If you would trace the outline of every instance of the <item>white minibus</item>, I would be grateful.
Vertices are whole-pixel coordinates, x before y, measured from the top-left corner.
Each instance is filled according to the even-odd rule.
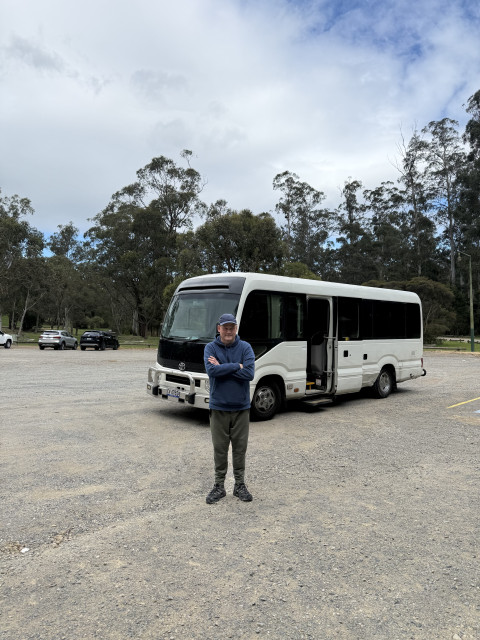
[[[411,292],[253,273],[236,272],[205,275],[187,279],[176,288],[161,329],[156,365],[148,370],[147,392],[160,399],[171,400],[207,409],[209,401],[209,381],[205,371],[203,355],[205,345],[215,338],[218,318],[225,313],[234,313],[239,324],[239,337],[251,344],[256,357],[255,376],[251,384],[251,415],[254,420],[269,420],[287,400],[301,399],[310,404],[330,403],[336,396],[357,392],[369,386],[377,397],[386,398],[395,388],[398,383],[425,375],[423,367],[422,311],[419,297]]]

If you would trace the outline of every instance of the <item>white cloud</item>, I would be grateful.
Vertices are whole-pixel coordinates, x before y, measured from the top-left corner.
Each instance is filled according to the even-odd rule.
[[[430,1],[320,0],[289,2],[285,0],[179,0],[174,3],[164,0],[87,0],[79,4],[62,0],[3,0],[1,9],[0,88],[1,185],[3,193],[29,197],[36,212],[31,224],[48,233],[71,219],[84,232],[90,219],[105,206],[114,192],[135,180],[135,172],[160,154],[181,162],[179,154],[185,147],[195,152],[193,166],[209,180],[203,196],[208,203],[224,197],[233,208],[250,208],[255,212],[273,209],[279,195],[272,190],[273,177],[288,169],[327,194],[329,206],[338,204],[339,189],[350,176],[371,188],[396,176],[392,163],[401,134],[446,116],[459,120],[462,128],[468,118],[463,106],[480,85],[479,11],[476,0]]]

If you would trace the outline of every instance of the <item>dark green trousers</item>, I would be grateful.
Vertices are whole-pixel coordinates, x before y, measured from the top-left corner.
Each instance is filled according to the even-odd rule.
[[[232,459],[234,479],[236,483],[243,483],[245,474],[245,463],[249,431],[249,409],[238,411],[223,411],[211,409],[210,412],[210,424],[214,453],[215,479],[215,483],[223,485],[226,476],[228,465],[228,454],[230,442],[232,446]]]

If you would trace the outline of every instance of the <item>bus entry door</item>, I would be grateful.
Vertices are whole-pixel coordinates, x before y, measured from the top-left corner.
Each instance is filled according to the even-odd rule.
[[[333,387],[333,357],[334,347],[332,315],[332,298],[308,297],[307,300],[308,351],[307,372],[307,380],[314,382],[314,388],[321,392],[326,393],[330,392]]]

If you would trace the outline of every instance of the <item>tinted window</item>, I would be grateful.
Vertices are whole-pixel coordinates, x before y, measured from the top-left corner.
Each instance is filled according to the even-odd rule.
[[[242,313],[239,330],[239,337],[251,344],[257,358],[273,346],[284,340],[304,340],[305,328],[305,297],[300,295],[261,291],[254,291],[249,294]]]
[[[406,338],[420,338],[421,334],[421,320],[420,305],[412,303],[405,304],[406,310]]]
[[[405,323],[404,304],[386,301],[372,301],[373,311],[373,324],[372,333],[374,338],[401,338],[405,337]]]
[[[270,340],[281,339],[283,331],[283,308],[284,300],[282,295],[269,292],[257,292],[249,293],[242,315],[239,331],[241,338],[247,341]]]
[[[403,303],[390,301],[362,300],[361,327],[361,334],[364,339],[373,339],[386,338],[391,339],[420,338],[421,334],[421,330],[420,305],[412,303]]]
[[[360,336],[360,299],[338,297],[338,333],[339,340],[358,340]]]
[[[305,313],[305,296],[289,294],[285,296],[285,336],[287,340],[301,340],[305,339]]]

